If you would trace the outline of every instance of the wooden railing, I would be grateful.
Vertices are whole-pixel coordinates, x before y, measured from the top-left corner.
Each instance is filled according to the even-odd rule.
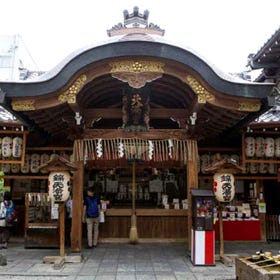
[[[267,240],[280,240],[280,222],[280,216],[278,215],[266,215],[266,232]]]

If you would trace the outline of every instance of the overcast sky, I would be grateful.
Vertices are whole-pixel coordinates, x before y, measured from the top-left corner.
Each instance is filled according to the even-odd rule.
[[[123,10],[127,9],[131,14],[134,6],[138,6],[141,14],[145,9],[149,10],[149,21],[165,29],[165,38],[175,44],[179,43],[196,51],[224,72],[240,72],[246,69],[247,57],[249,53],[256,53],[260,48],[280,26],[280,0],[187,0],[110,0],[13,0],[1,0],[0,35],[20,34],[26,46],[32,57],[38,66],[39,70],[50,70],[70,53],[82,47],[108,39],[106,31],[116,24],[123,21]]]

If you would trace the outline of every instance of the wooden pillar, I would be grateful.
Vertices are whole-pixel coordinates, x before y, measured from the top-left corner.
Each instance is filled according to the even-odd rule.
[[[65,204],[64,202],[60,204],[59,205],[59,225],[60,243],[60,257],[64,257],[65,255]]]
[[[187,235],[188,244],[188,248],[190,251],[191,247],[191,237],[192,217],[192,208],[191,193],[191,189],[197,189],[198,187],[198,164],[197,160],[189,160],[187,164],[187,186],[188,206],[188,226],[187,230],[188,236]]]
[[[77,171],[75,171],[73,176],[72,199],[72,217],[71,238],[71,252],[81,252],[82,246],[82,226],[83,204],[83,196],[84,174],[84,166],[83,161],[78,161],[80,162],[76,162],[77,167],[78,167]]]

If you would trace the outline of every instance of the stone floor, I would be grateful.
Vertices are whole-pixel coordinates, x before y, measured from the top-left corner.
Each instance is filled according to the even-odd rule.
[[[15,242],[11,241],[7,250],[2,250],[1,254],[7,258],[7,265],[0,267],[0,279],[53,279],[71,279],[86,280],[90,279],[117,280],[151,280],[155,279],[160,280],[187,280],[210,279],[208,280],[223,279],[235,279],[235,267],[225,265],[218,260],[215,266],[195,266],[191,263],[186,244],[184,243],[141,243],[134,245],[123,243],[102,243],[93,249],[82,249],[83,262],[79,263],[65,263],[59,270],[55,269],[53,264],[44,264],[42,259],[46,256],[59,256],[59,250],[53,249],[25,249],[22,242]],[[230,254],[235,254],[239,256],[245,256],[250,255],[261,249],[265,251],[270,251],[274,254],[278,254],[280,247],[280,242],[269,243],[253,242],[229,242],[225,244],[225,253]],[[216,252],[220,248],[216,243]]]

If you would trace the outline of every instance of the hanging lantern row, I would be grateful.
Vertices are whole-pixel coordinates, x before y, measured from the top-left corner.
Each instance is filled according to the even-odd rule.
[[[277,174],[277,164],[271,163],[246,163],[245,166],[245,173],[256,174],[260,173],[261,174]]]
[[[255,137],[257,138],[251,137],[245,137],[245,153],[246,157],[252,157],[256,156],[257,158],[264,157],[270,158],[275,157],[280,157],[280,137],[275,138],[269,137],[263,138],[265,137]]]
[[[5,174],[10,173],[21,173],[25,174],[32,173],[34,174],[39,173],[46,174],[49,172],[45,169],[40,169],[39,171],[39,166],[44,164],[53,158],[57,154],[49,154],[45,153],[41,154],[33,153],[35,154],[26,154],[25,156],[24,165],[22,166],[19,164],[14,164],[2,163],[1,168],[1,169]],[[71,162],[75,161],[72,154],[69,158]],[[68,158],[68,157],[69,156],[65,155],[63,156]]]
[[[244,174],[249,174],[247,173],[254,174],[259,174],[257,173],[264,174],[276,174],[277,172],[277,164],[273,163],[264,163],[260,162],[262,163],[246,163],[245,168],[242,172]],[[198,165],[198,172],[205,174],[205,168],[210,165],[215,163],[217,160],[216,154],[203,154],[199,156]],[[221,158],[224,159],[230,159],[235,160],[236,164],[240,165],[240,156],[237,154],[227,155],[229,154],[221,154]]]
[[[0,157],[4,159],[16,158],[20,158],[22,154],[22,150],[23,140],[21,137],[14,137],[14,138],[6,136],[7,137],[0,138]]]

